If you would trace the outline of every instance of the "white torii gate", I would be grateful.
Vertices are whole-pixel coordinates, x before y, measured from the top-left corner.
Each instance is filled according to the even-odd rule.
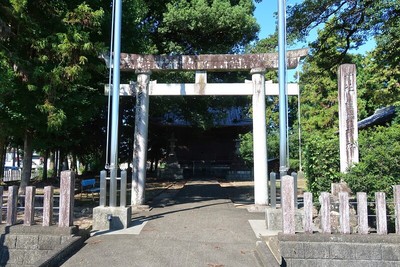
[[[131,206],[144,205],[145,198],[144,194],[145,190],[147,150],[148,123],[149,95],[179,95],[183,96],[188,95],[206,96],[213,95],[252,95],[253,113],[253,146],[254,168],[254,190],[255,206],[268,206],[268,185],[267,152],[266,120],[265,109],[265,95],[279,95],[279,85],[266,82],[264,75],[267,69],[277,69],[278,56],[275,52],[266,54],[222,55],[176,56],[162,56],[127,54],[121,54],[121,71],[128,71],[135,70],[137,74],[137,82],[120,86],[120,96],[129,96],[136,95],[136,104],[133,167]],[[151,71],[196,71],[195,83],[160,84],[155,81],[150,81]],[[207,83],[207,71],[242,71],[249,69],[253,79],[244,83],[219,83],[213,84]],[[300,59],[307,55],[308,49],[300,49],[287,52],[287,68],[296,68]],[[299,95],[299,90],[298,84],[288,84],[287,95]]]

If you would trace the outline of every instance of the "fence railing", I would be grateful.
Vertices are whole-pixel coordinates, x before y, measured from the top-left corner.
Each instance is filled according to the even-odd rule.
[[[36,188],[33,186],[27,186],[25,190],[25,195],[18,195],[18,186],[9,186],[7,194],[5,194],[4,187],[0,186],[0,209],[1,213],[0,220],[0,224],[4,222],[2,221],[3,209],[3,203],[5,199],[6,215],[6,225],[14,225],[18,223],[17,218],[18,210],[23,210],[23,223],[26,227],[35,224],[35,220],[34,216],[36,208],[43,208],[42,225],[45,226],[50,226],[54,224],[53,217],[54,209],[58,208],[59,212],[58,221],[58,227],[68,227],[73,225],[74,190],[75,188],[75,174],[71,171],[61,171],[60,187],[59,206],[57,207],[54,206],[54,190],[53,186],[48,186],[44,187],[43,206],[39,207],[35,206],[36,202]],[[18,200],[22,200],[21,203],[24,203],[24,207],[20,208],[18,206]]]
[[[21,170],[19,169],[7,169],[9,170],[4,170],[4,174],[3,179],[4,182],[18,181],[21,180]]]
[[[364,192],[359,192],[356,194],[357,222],[357,230],[358,234],[369,234],[371,231],[368,222],[368,217],[374,216],[376,221],[376,233],[380,235],[386,235],[388,232],[388,222],[387,205],[385,193],[379,192],[375,192],[375,210],[374,214],[368,214],[368,207],[367,194]],[[295,214],[296,208],[294,194],[295,194],[294,177],[287,175],[281,178],[281,205],[283,217],[282,224],[282,229],[284,234],[295,234]],[[320,231],[323,233],[332,233],[332,228],[331,221],[332,217],[331,210],[331,194],[327,192],[322,192],[319,198]],[[338,196],[339,208],[339,233],[346,234],[351,234],[350,217],[350,209],[349,194],[346,192],[339,192]],[[313,211],[315,207],[312,194],[309,192],[305,192],[303,197],[304,199],[304,213],[303,222],[304,232],[309,234],[314,233]],[[395,232],[400,235],[400,184],[394,187],[394,212],[393,216],[395,221]]]

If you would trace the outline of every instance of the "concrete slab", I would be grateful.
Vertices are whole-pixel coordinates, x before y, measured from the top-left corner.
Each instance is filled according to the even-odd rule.
[[[281,230],[272,230],[266,229],[266,225],[265,220],[249,220],[250,225],[256,236],[258,238],[270,236],[277,236],[280,231],[281,233]]]
[[[124,234],[131,229],[99,235],[89,238],[81,250],[62,265],[66,267],[85,266],[101,267],[116,266],[145,266],[149,267],[170,266],[189,266],[193,267],[216,266],[259,266],[255,256],[256,242],[258,240],[248,220],[256,220],[263,221],[264,213],[250,213],[245,209],[236,208],[230,199],[237,191],[231,187],[222,187],[214,181],[191,181],[170,199],[173,204],[165,206],[155,205],[152,209],[143,211],[133,214],[134,218],[143,226],[139,234]],[[246,188],[245,195],[251,194],[253,188]]]
[[[147,223],[147,221],[133,221],[131,224],[131,226],[127,228],[119,230],[111,230],[97,231],[93,231],[91,234],[91,236],[107,235],[139,235]]]

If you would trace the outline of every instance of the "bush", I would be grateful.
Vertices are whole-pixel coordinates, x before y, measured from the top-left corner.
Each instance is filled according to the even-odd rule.
[[[400,124],[396,124],[389,127],[384,127],[380,126],[366,130],[360,132],[359,139],[360,163],[351,168],[347,174],[343,175],[343,179],[346,181],[353,192],[367,192],[369,199],[374,199],[375,192],[385,192],[388,197],[392,198],[393,194],[393,190],[392,186],[400,184]]]
[[[253,166],[253,135],[250,131],[249,133],[239,135],[240,141],[240,147],[239,149],[240,153],[240,157],[243,159],[247,166]],[[267,153],[268,159],[274,159],[279,158],[279,132],[274,131],[267,133]],[[299,165],[298,154],[298,146],[299,144],[297,131],[292,131],[289,136],[290,156],[290,165],[292,169],[298,169]]]
[[[335,133],[328,137],[320,133],[309,136],[305,141],[304,158],[304,170],[307,181],[307,187],[309,191],[313,193],[314,197],[318,196],[320,192],[330,192],[331,183],[335,183],[340,181],[339,141],[338,137]]]

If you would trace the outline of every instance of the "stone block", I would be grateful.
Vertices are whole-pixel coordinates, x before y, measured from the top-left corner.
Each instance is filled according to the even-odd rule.
[[[56,236],[46,235],[42,235],[44,236],[39,236],[38,245],[38,249],[41,250],[51,250],[55,248],[57,246],[61,244],[61,236]]]
[[[344,243],[331,243],[330,246],[330,258],[333,259],[354,259],[355,255],[355,248],[354,244]]]
[[[47,257],[46,256],[50,250],[31,250],[25,252],[24,260],[23,264],[26,265],[32,265],[36,262],[43,257]]]
[[[38,242],[39,236],[37,235],[18,235],[16,241],[16,248],[19,249],[30,250],[34,250],[38,248]]]
[[[106,207],[98,206],[93,209],[93,230],[118,230],[128,228],[131,221],[131,207]]]
[[[24,262],[25,254],[25,250],[17,249],[11,249],[13,250],[9,250],[8,253],[9,260],[7,261],[7,265],[10,264],[17,264],[22,265]]]
[[[8,234],[9,235],[5,235],[4,242],[4,247],[5,245],[8,249],[12,249],[16,248],[16,241],[17,237],[16,235],[12,235]]]
[[[312,266],[325,267],[330,267],[333,265],[327,265],[327,262],[316,259],[291,259],[287,262],[290,262],[290,266],[297,267],[308,267]],[[287,266],[289,266],[288,264]]]
[[[68,241],[73,237],[69,235],[70,236],[61,236],[61,239],[60,244],[62,244]]]
[[[400,248],[399,244],[383,244],[381,245],[382,253],[382,260],[387,261],[400,261]],[[399,265],[400,267],[400,262]]]
[[[282,211],[281,209],[271,208],[266,208],[265,212],[266,228],[270,230],[282,230]],[[304,230],[303,223],[304,211],[302,210],[297,209],[295,212],[295,231],[300,232]]]
[[[278,261],[276,258],[270,247],[263,241],[257,241],[256,244],[256,249],[255,253],[256,257],[261,265],[263,266],[267,266],[276,267],[281,266],[281,260],[280,256]]]
[[[304,247],[304,243],[300,242],[285,242],[285,243],[281,245],[281,254],[283,258],[300,258],[304,259],[305,258]]]
[[[329,258],[330,254],[330,247],[329,243],[311,242],[309,243],[304,243],[305,258],[308,259],[324,259]]]
[[[355,252],[355,259],[360,260],[381,260],[382,258],[382,253],[381,244],[377,243],[378,244],[354,244]]]

